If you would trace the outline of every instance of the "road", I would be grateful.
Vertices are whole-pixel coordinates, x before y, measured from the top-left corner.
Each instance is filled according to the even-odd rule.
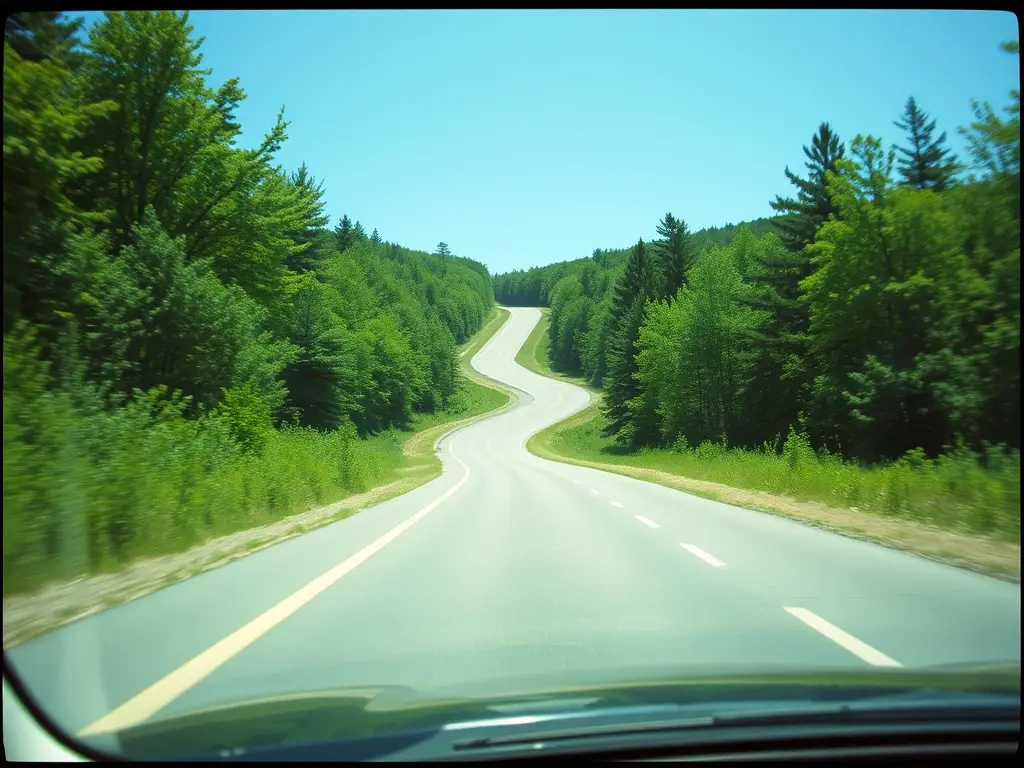
[[[853,667],[925,665],[1020,659],[1020,587],[762,513],[745,510],[615,474],[542,460],[524,450],[530,434],[585,407],[589,395],[578,387],[536,375],[515,363],[513,358],[539,319],[539,310],[513,308],[509,320],[471,362],[477,370],[520,391],[516,406],[447,436],[439,445],[443,476],[403,496],[127,604],[87,618],[14,649],[9,657],[43,705],[64,729],[100,731],[233,698],[336,686],[398,684],[426,689],[479,680],[655,665],[701,670],[728,664]]]

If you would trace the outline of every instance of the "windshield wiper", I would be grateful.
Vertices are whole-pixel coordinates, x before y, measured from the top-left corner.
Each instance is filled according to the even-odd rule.
[[[679,718],[649,722],[608,724],[503,736],[484,737],[453,743],[453,749],[462,750],[612,736],[623,736],[736,727],[754,727],[779,725],[862,724],[879,723],[891,725],[940,720],[944,723],[952,722],[1005,721],[1019,724],[1020,714],[1019,707],[1001,705],[965,706],[961,703],[925,706],[855,707],[844,705],[834,707],[764,712],[734,713],[692,718]]]

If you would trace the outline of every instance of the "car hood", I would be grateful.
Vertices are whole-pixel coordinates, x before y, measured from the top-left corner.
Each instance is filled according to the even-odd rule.
[[[160,716],[113,734],[102,734],[92,740],[93,747],[139,758],[215,756],[246,750],[402,733],[415,733],[536,716],[606,713],[616,709],[634,713],[648,707],[653,715],[667,707],[698,707],[709,713],[740,708],[752,710],[784,704],[808,705],[914,693],[954,696],[995,695],[1020,697],[1020,662],[1004,664],[954,665],[908,669],[781,669],[777,667],[647,668],[489,680],[425,690],[390,685],[324,689],[232,701],[171,716]]]

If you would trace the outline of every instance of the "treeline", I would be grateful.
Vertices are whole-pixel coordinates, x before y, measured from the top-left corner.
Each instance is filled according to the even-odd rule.
[[[743,447],[781,446],[790,437],[842,457],[871,460],[938,454],[954,446],[991,451],[993,445],[1020,449],[1020,154],[1019,91],[1001,117],[987,104],[973,103],[976,120],[961,131],[970,145],[970,164],[960,162],[945,145],[946,136],[911,97],[897,125],[903,141],[887,149],[879,137],[858,135],[848,146],[824,122],[806,148],[806,177],[785,170],[795,196],[775,198],[770,231],[739,227],[730,239],[703,247],[682,221],[666,214],[652,243],[638,242],[623,264],[602,265],[598,257],[495,278],[495,295],[501,302],[550,304],[551,366],[604,385],[605,432],[625,447],[697,445],[709,441]],[[1003,48],[1017,54],[1016,42]]]
[[[596,248],[589,259],[583,258],[566,262],[560,262],[524,270],[515,270],[494,276],[494,297],[505,305],[518,306],[549,306],[551,289],[560,279],[581,266],[592,263],[603,270],[613,270],[625,264],[631,252],[631,248],[606,249]],[[691,234],[691,244],[695,251],[699,252],[709,245],[728,245],[741,227],[760,234],[770,231],[772,227],[771,220],[766,217],[749,222],[706,228]]]
[[[261,455],[280,430],[305,428],[365,437],[409,425],[414,416],[454,406],[460,392],[456,347],[478,329],[493,303],[491,279],[483,264],[453,256],[445,244],[437,255],[401,248],[345,217],[332,229],[325,213],[325,190],[305,165],[288,173],[274,160],[288,133],[282,109],[270,130],[252,150],[236,146],[242,129],[234,115],[246,95],[235,77],[213,88],[186,12],[109,12],[80,40],[81,23],[47,11],[10,16],[5,32],[4,99],[4,579],[21,558],[45,558],[61,551],[73,516],[92,563],[126,554],[143,526],[135,497],[112,498],[99,483],[73,504],[61,500],[61,467],[77,466],[80,476],[113,478],[126,451],[141,455],[193,451],[203,460],[165,471],[197,473],[190,482],[174,482],[183,497],[160,513],[176,520],[198,482],[240,457]],[[337,457],[358,449],[338,447]]]

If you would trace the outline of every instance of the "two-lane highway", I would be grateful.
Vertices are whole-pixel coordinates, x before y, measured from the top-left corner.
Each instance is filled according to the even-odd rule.
[[[523,392],[516,407],[448,435],[439,446],[445,470],[441,477],[415,491],[146,597],[80,621],[15,649],[10,657],[46,709],[68,730],[96,732],[229,699],[338,686],[394,684],[426,689],[490,679],[651,666],[710,667],[724,664],[851,667],[906,666],[1020,659],[1020,586],[797,524],[793,521],[718,503],[626,477],[540,459],[524,450],[529,435],[587,406],[588,394],[575,386],[532,374],[513,359],[541,315],[537,309],[511,309],[511,318],[471,362],[478,371]]]

